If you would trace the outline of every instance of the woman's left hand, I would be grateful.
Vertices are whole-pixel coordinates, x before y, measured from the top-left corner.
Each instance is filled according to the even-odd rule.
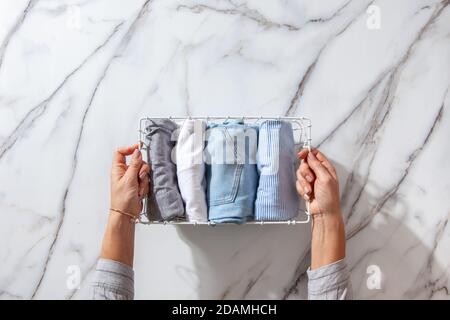
[[[111,172],[111,208],[129,213],[137,217],[142,209],[142,200],[147,194],[149,190],[149,174],[150,168],[148,164],[142,160],[142,156],[137,144],[132,146],[120,148],[116,151],[113,157],[113,162]],[[128,166],[126,162],[126,156],[131,156],[131,160]]]

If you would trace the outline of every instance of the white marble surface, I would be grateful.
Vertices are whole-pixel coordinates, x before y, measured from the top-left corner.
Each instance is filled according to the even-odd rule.
[[[89,284],[98,255],[109,200],[108,183],[111,153],[117,146],[135,143],[137,123],[140,116],[199,115],[293,115],[310,117],[313,122],[313,143],[327,153],[338,167],[348,239],[347,256],[356,298],[418,298],[449,299],[450,278],[450,167],[449,154],[450,118],[450,8],[448,0],[267,0],[190,1],[186,0],[0,0],[0,299],[89,298]],[[304,299],[309,245],[309,226],[177,227],[139,226],[137,230],[135,265],[137,298],[243,298]],[[383,275],[380,289],[369,290],[367,267],[377,265]],[[80,266],[82,284],[79,290],[70,286],[71,265]],[[369,6],[380,9],[380,30],[367,27],[375,16]]]

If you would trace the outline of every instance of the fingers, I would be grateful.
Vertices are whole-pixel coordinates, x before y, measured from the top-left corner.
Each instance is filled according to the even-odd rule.
[[[335,179],[338,180],[336,171],[334,167],[324,154],[317,150],[314,150],[318,152],[316,152],[316,157]]]
[[[134,150],[138,149],[139,145],[137,144],[135,144],[131,146],[127,146],[119,148],[117,151],[118,152],[125,156],[130,155],[134,152]]]
[[[117,150],[116,150],[113,155],[113,165],[124,164],[126,163],[125,158],[125,156]]]
[[[124,147],[119,148],[114,152],[113,157],[111,174],[111,178],[116,181],[121,179],[124,175],[127,170],[128,167],[126,163],[126,156],[130,155],[138,148],[138,144],[135,144],[135,145]]]
[[[150,168],[148,164],[144,162],[139,172],[139,181],[140,179],[139,186],[139,196],[141,199],[146,195],[147,195],[149,187],[149,177],[148,175],[150,171]]]
[[[302,171],[303,176],[310,182],[311,178],[308,178],[308,169],[312,169],[317,175],[315,176],[322,175],[322,178],[328,177],[330,175],[337,180],[337,175],[335,169],[331,163],[319,150],[315,149],[310,152],[305,148],[298,153],[298,157],[303,160],[301,165]],[[307,160],[307,168],[303,163]]]
[[[321,180],[325,180],[330,178],[330,174],[327,168],[323,165],[321,161],[318,160],[314,153],[318,153],[313,151],[308,153],[307,162],[309,166],[312,170],[317,178]]]
[[[312,195],[312,188],[308,182],[302,177],[300,175],[300,177],[296,182],[296,188],[298,193],[307,201],[311,199]]]
[[[134,149],[133,153],[132,154],[130,163],[127,170],[125,174],[129,179],[133,180],[138,179],[139,173],[143,164],[142,155],[139,149]]]
[[[113,159],[113,165],[122,164],[126,164],[126,156],[132,154],[134,150],[138,148],[138,144],[135,144],[135,145],[124,147],[119,148],[114,152]]]
[[[315,177],[314,173],[313,173],[308,164],[306,161],[302,161],[302,162],[300,165],[298,170],[303,177],[310,183],[311,183],[314,181]]]
[[[147,176],[148,176],[149,172],[150,172],[150,168],[149,165],[145,162],[144,161],[140,169],[139,174],[139,179],[142,180]]]
[[[296,173],[297,179],[297,183],[298,183],[297,187],[297,191],[299,192],[302,197],[306,198],[305,195],[307,195],[309,199],[313,191],[313,188],[311,183],[307,181],[302,172],[301,168],[299,168]],[[300,187],[300,191],[299,189]]]
[[[303,149],[298,153],[298,157],[302,160],[305,160],[309,152],[309,150],[307,149]]]
[[[149,176],[147,175],[145,175],[144,178],[141,179],[139,185],[139,197],[141,200],[148,194],[149,190]]]
[[[313,188],[312,184],[315,178],[315,175],[306,161],[309,151],[308,149],[304,149],[298,153],[298,157],[302,160],[300,165],[296,173],[297,177],[296,188],[298,192],[304,199],[308,201],[312,198]]]

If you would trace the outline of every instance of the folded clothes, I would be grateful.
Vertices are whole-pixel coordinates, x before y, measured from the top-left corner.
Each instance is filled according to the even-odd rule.
[[[252,126],[247,125],[241,120],[228,120],[221,124],[212,124],[208,127],[207,134],[207,143],[205,156],[206,164],[207,200],[209,215],[209,220],[218,223],[243,223],[253,216],[256,191],[258,184],[258,174],[256,164],[257,138],[257,128]]]
[[[171,155],[175,143],[172,138],[172,135],[177,128],[176,124],[170,120],[166,119],[150,120],[147,129],[148,157],[151,166],[150,181],[152,190],[149,194],[147,211],[148,219],[152,221],[157,220],[172,220],[184,217],[184,211],[183,202],[178,187],[176,170],[176,166],[172,159]]]
[[[176,155],[178,182],[181,195],[185,204],[187,221],[207,221],[207,210],[205,188],[205,165],[203,157],[203,151],[205,143],[204,138],[206,126],[206,122],[199,120],[194,120],[186,119],[181,127],[176,146]]]
[[[295,147],[291,123],[277,120],[268,120],[260,123],[259,134],[259,141],[257,161],[258,161],[258,169],[260,176],[258,189],[255,204],[255,220],[267,220],[272,221],[293,219],[298,215],[299,205],[299,197],[296,191],[295,163],[296,159],[294,151]]]

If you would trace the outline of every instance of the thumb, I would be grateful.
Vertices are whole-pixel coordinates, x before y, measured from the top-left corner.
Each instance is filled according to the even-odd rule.
[[[307,162],[310,167],[314,172],[317,178],[318,177],[320,181],[329,177],[329,173],[328,171],[317,158],[313,153],[314,152],[309,152],[307,159]]]
[[[132,155],[130,163],[127,170],[125,174],[128,178],[133,179],[137,179],[139,174],[139,172],[143,163],[142,159],[142,155],[139,149],[135,149]]]

